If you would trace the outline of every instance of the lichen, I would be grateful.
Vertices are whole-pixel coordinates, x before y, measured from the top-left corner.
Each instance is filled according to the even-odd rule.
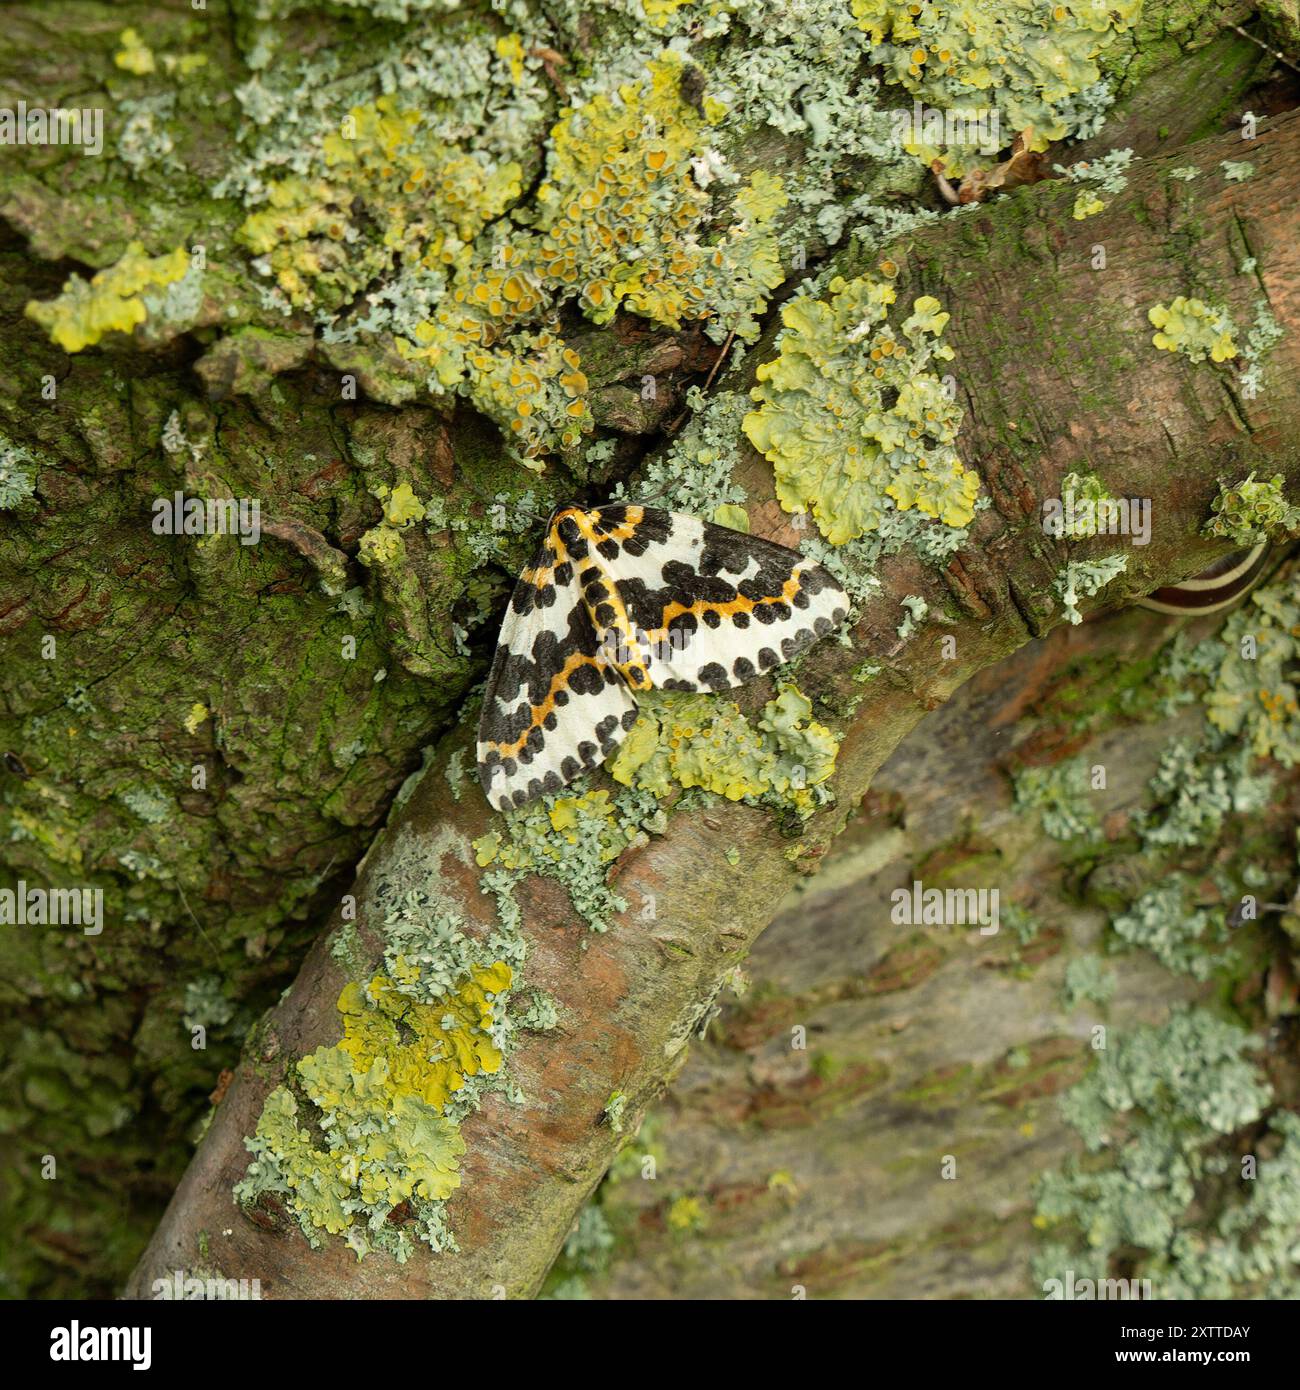
[[[1062,478],[1059,491],[1063,506],[1060,518],[1045,518],[1045,528],[1052,534],[1058,534],[1071,539],[1087,539],[1099,533],[1099,504],[1116,501],[1100,478],[1090,472],[1071,471]]]
[[[962,463],[953,445],[963,414],[931,367],[954,356],[951,349],[939,341],[949,317],[932,295],[916,298],[909,315],[897,329],[887,321],[896,296],[889,279],[863,276],[849,282],[838,276],[828,284],[829,301],[801,296],[783,306],[779,357],[759,367],[752,395],[760,408],[746,416],[742,426],[751,443],[774,464],[777,496],[786,512],[811,512],[822,534],[835,546],[880,529],[889,511],[915,509],[954,528],[971,521],[980,478]]]
[[[74,273],[65,283],[61,295],[47,302],[29,301],[25,313],[47,331],[52,340],[70,354],[99,342],[109,332],[130,333],[149,317],[144,296],[149,289],[165,287],[183,279],[190,269],[190,258],[182,247],[166,255],[150,258],[140,242],[132,242],[117,263],[95,274],[89,282]]]
[[[1245,606],[1231,616],[1223,629],[1218,668],[1205,698],[1208,722],[1223,735],[1239,740],[1254,756],[1269,756],[1284,767],[1300,765],[1300,708],[1292,674],[1295,662],[1300,658],[1300,599],[1294,579],[1253,592]]]
[[[32,499],[35,494],[35,472],[37,462],[31,451],[24,447],[13,443],[0,433],[0,510],[17,510]]]
[[[1258,396],[1263,388],[1263,364],[1278,342],[1285,336],[1284,331],[1277,322],[1266,300],[1261,298],[1256,301],[1256,313],[1241,354],[1244,366],[1240,378],[1242,393],[1245,399],[1250,400]],[[1241,273],[1253,273],[1253,263],[1247,271],[1249,260],[1239,268]]]
[[[1300,1122],[1284,1110],[1268,1116],[1268,1136],[1236,1135],[1261,1121],[1271,1100],[1270,1086],[1248,1054],[1260,1045],[1254,1036],[1202,1009],[1178,1007],[1162,1026],[1140,1026],[1116,1038],[1086,1078],[1062,1098],[1062,1113],[1101,1162],[1070,1159],[1040,1180],[1034,1224],[1055,1236],[1034,1261],[1036,1279],[1059,1278],[1070,1268],[1076,1279],[1109,1277],[1111,1260],[1122,1255],[1136,1277],[1148,1279],[1159,1298],[1296,1297],[1300,1287],[1295,1264],[1294,1234],[1300,1214]],[[1242,1153],[1260,1151],[1258,1178],[1248,1183],[1225,1181]],[[1192,1212],[1216,1188],[1227,1197],[1206,1230]]]
[[[1122,945],[1147,949],[1168,970],[1202,981],[1235,965],[1235,952],[1210,950],[1230,940],[1225,913],[1195,906],[1193,889],[1184,876],[1173,874],[1143,893],[1128,910],[1113,917],[1111,923],[1117,949]]]
[[[786,203],[779,178],[759,170],[731,197],[731,221],[712,242],[700,236],[713,199],[699,183],[697,160],[706,123],[719,115],[706,100],[699,111],[682,95],[688,67],[681,55],[668,49],[640,77],[568,110],[552,130],[545,177],[528,208],[463,261],[438,309],[397,343],[404,356],[429,368],[431,390],[459,390],[502,426],[527,461],[556,450],[573,450],[593,424],[578,354],[538,321],[569,300],[592,322],[605,324],[622,308],[674,329],[689,320],[707,320],[712,331],[750,341],[759,331],[755,315],[784,278],[772,225]]]
[[[1153,805],[1140,813],[1136,824],[1145,846],[1160,849],[1172,847],[1185,849],[1215,841],[1230,815],[1260,812],[1268,806],[1274,789],[1271,775],[1253,772],[1254,755],[1248,747],[1207,747],[1204,740],[1173,739],[1163,748],[1157,769],[1147,784]]]
[[[942,0],[852,0],[852,13],[876,45],[871,57],[913,95],[941,110],[969,110],[994,105],[1008,144],[1013,133],[1032,132],[1027,148],[1037,151],[1080,131],[1093,113],[1110,102],[1097,59],[1115,35],[1126,31],[1137,21],[1142,0],[1112,0],[1105,4],[1076,0],[1041,7],[1024,4],[953,5]],[[973,163],[965,151],[913,141],[906,147],[927,164],[938,158],[949,173],[960,173]]]
[[[359,1257],[372,1248],[383,1248],[403,1261],[411,1252],[410,1238],[390,1221],[402,1203],[434,1204],[443,1201],[460,1183],[458,1158],[466,1149],[457,1123],[447,1115],[450,1101],[472,1076],[499,1072],[504,1058],[492,1035],[513,983],[511,967],[503,961],[473,967],[454,992],[436,1004],[420,1003],[403,991],[419,974],[399,961],[397,978],[378,973],[365,986],[349,981],[337,1001],[344,1034],[338,1045],[320,1047],[297,1062],[293,1083],[274,1088],[266,1099],[255,1133],[245,1143],[253,1158],[234,1195],[250,1205],[267,1192],[280,1196],[314,1246],[323,1233],[344,1234]],[[324,1145],[316,1143],[301,1117],[302,1096],[313,1105]]]
[[[1077,757],[1046,767],[1028,766],[1013,775],[1014,800],[1017,808],[1039,812],[1044,833],[1059,841],[1093,841],[1100,838],[1100,823],[1095,809],[1088,801],[1088,767],[1083,758]]]
[[[614,780],[663,798],[676,786],[702,789],[734,801],[757,801],[794,810],[801,818],[809,815],[826,800],[824,785],[833,774],[839,743],[832,731],[812,718],[812,704],[791,682],[783,682],[755,721],[748,720],[734,703],[719,697],[668,692],[649,692],[640,698],[641,711],[637,722],[608,766]]]
[[[612,917],[626,910],[626,900],[608,885],[607,869],[625,848],[654,827],[662,828],[652,796],[635,790],[615,796],[603,789],[590,791],[581,779],[561,795],[551,794],[504,814],[505,828],[490,831],[472,842],[479,867],[495,866],[509,878],[501,882],[505,889],[527,873],[540,873],[564,883],[575,910],[594,931],[606,931]]]
[[[1179,295],[1167,306],[1162,303],[1154,306],[1148,311],[1148,319],[1157,329],[1151,340],[1154,346],[1162,350],[1181,353],[1193,362],[1202,362],[1208,357],[1217,363],[1237,356],[1236,329],[1226,309],[1210,305],[1198,299]]]
[[[1212,515],[1202,528],[1202,535],[1232,540],[1237,546],[1250,547],[1268,539],[1274,530],[1294,530],[1300,527],[1300,508],[1289,503],[1283,493],[1284,477],[1277,473],[1270,479],[1257,481],[1253,470],[1243,481],[1231,485],[1221,482],[1218,494],[1211,504]]]
[[[1095,595],[1116,577],[1127,570],[1128,555],[1121,554],[1090,561],[1068,561],[1057,574],[1054,587],[1061,599],[1067,618],[1072,625],[1079,625],[1083,620],[1078,604],[1080,596],[1090,597]]]
[[[1094,955],[1074,956],[1067,965],[1062,991],[1062,1006],[1067,1009],[1074,1009],[1086,1003],[1105,1006],[1113,996],[1116,985],[1116,978],[1113,971],[1107,970],[1098,956]]]
[[[1080,162],[1068,167],[1055,165],[1054,170],[1072,182],[1083,182],[1095,185],[1096,189],[1113,195],[1122,192],[1128,185],[1128,171],[1134,156],[1133,150],[1128,148],[1113,149],[1099,158]]]

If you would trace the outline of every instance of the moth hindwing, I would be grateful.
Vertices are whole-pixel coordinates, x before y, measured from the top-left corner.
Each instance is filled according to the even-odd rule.
[[[838,625],[849,611],[845,592],[825,568],[783,546],[686,515],[651,507],[618,504],[587,510],[571,504],[553,512],[541,549],[514,589],[484,694],[477,753],[481,783],[491,804],[504,810],[563,787],[613,754],[637,719],[637,690],[719,691],[739,686],[791,659]]]

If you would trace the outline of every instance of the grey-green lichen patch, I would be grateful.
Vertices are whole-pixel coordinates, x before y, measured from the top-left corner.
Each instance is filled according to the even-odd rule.
[[[1129,170],[1134,156],[1133,150],[1128,148],[1113,149],[1099,158],[1080,162],[1070,166],[1054,165],[1055,171],[1073,182],[1082,182],[1095,185],[1099,190],[1111,195],[1117,195],[1127,187]]]
[[[739,505],[746,500],[745,490],[733,480],[733,472],[740,458],[740,424],[751,405],[746,394],[727,390],[706,397],[697,386],[687,392],[687,404],[692,414],[668,450],[655,456],[639,473],[639,485],[631,492],[621,482],[614,491],[615,498],[654,504],[713,520],[720,507]]]
[[[1013,788],[1016,807],[1039,813],[1044,832],[1052,838],[1063,841],[1094,841],[1100,838],[1100,822],[1095,806],[1089,801],[1090,783],[1088,762],[1080,756],[1047,767],[1027,766],[1013,775]]]
[[[35,497],[37,461],[30,450],[9,440],[6,436],[0,433],[0,510],[16,511]]]
[[[1158,768],[1147,785],[1153,804],[1138,815],[1138,829],[1145,846],[1159,848],[1189,848],[1215,841],[1229,816],[1261,812],[1270,804],[1274,780],[1268,772],[1254,770],[1254,756],[1248,747],[1227,748],[1175,738],[1163,750]]]
[[[1108,1004],[1115,991],[1116,979],[1114,972],[1106,967],[1100,956],[1088,954],[1073,957],[1067,965],[1062,991],[1062,1006],[1067,1009],[1075,1009],[1085,1004],[1091,1004],[1103,1007]]]
[[[1202,981],[1237,965],[1234,951],[1222,949],[1230,939],[1227,912],[1221,903],[1205,907],[1197,906],[1194,888],[1183,875],[1172,874],[1141,895],[1128,910],[1111,919],[1111,928],[1116,938],[1113,945],[1145,948],[1167,969]]]
[[[1178,1008],[1165,1024],[1116,1034],[1090,1074],[1062,1100],[1062,1113],[1102,1163],[1072,1159],[1040,1180],[1035,1224],[1053,1235],[1034,1261],[1035,1279],[1110,1278],[1117,1254],[1138,1252],[1133,1271],[1157,1298],[1244,1297],[1294,1298],[1300,1289],[1293,1238],[1300,1212],[1300,1117],[1284,1111],[1269,1112],[1272,1090],[1251,1056],[1260,1042],[1244,1029],[1197,1008]],[[1214,1191],[1226,1195],[1208,1226],[1193,1218],[1195,1205]],[[1241,1134],[1267,1116],[1268,1128],[1262,1137]],[[1258,1168],[1244,1183],[1247,1154]]]
[[[1080,597],[1094,596],[1120,574],[1127,570],[1128,556],[1123,553],[1091,561],[1069,561],[1059,572],[1054,582],[1055,589],[1060,598],[1067,617],[1071,624],[1077,625],[1083,621],[1078,605]]]
[[[906,611],[896,630],[898,638],[903,641],[908,640],[925,620],[929,611],[929,605],[925,599],[916,595],[907,595],[900,599],[900,606]]]
[[[493,869],[483,880],[486,889],[497,894],[499,903],[512,898],[511,887],[528,873],[540,873],[565,885],[576,913],[595,931],[606,931],[613,917],[626,910],[628,903],[608,882],[608,868],[625,848],[664,828],[653,794],[629,786],[612,795],[608,790],[591,790],[582,778],[561,794],[548,794],[520,809],[504,812],[504,827],[487,832],[473,843],[478,865]]]
[[[1256,300],[1254,317],[1241,353],[1242,360],[1244,364],[1240,380],[1243,396],[1247,401],[1256,398],[1264,389],[1263,364],[1284,335],[1284,331],[1277,322],[1267,301],[1261,298]],[[1241,273],[1248,273],[1244,262]]]
[[[1052,1234],[1034,1264],[1038,1280],[1114,1277],[1120,1262],[1158,1298],[1295,1297],[1300,1281],[1293,1236],[1300,1210],[1300,1123],[1292,1112],[1276,1107],[1262,1067],[1250,1058],[1273,1037],[1203,1008],[1179,1006],[1161,1026],[1110,1031],[1092,1072],[1063,1099],[1063,1112],[1093,1156],[1069,1161],[1041,1179],[1036,1225]],[[1290,728],[1296,709],[1288,677],[1297,607],[1295,579],[1286,576],[1254,594],[1217,635],[1194,645],[1180,637],[1160,656],[1149,678],[1160,694],[1153,714],[1199,704],[1206,715],[1201,729],[1168,742],[1131,826],[1144,847],[1140,859],[1119,864],[1114,882],[1129,884],[1110,920],[1110,949],[1143,948],[1171,972],[1214,988],[1254,1023],[1271,1016],[1273,1005],[1243,988],[1265,962],[1289,951],[1286,940],[1271,928],[1261,903],[1291,896],[1295,873],[1291,825],[1273,813],[1275,771],[1259,759],[1269,754],[1285,767],[1297,762]]]

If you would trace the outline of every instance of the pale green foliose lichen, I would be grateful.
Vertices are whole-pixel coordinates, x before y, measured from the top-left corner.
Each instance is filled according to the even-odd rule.
[[[1050,766],[1042,767],[1030,766],[1017,771],[1013,777],[1014,800],[1018,808],[1038,811],[1044,832],[1054,839],[1092,841],[1100,838],[1100,822],[1095,809],[1088,800],[1089,780],[1087,763],[1081,756]]]
[[[1111,928],[1115,935],[1114,946],[1140,947],[1150,951],[1166,969],[1203,981],[1231,967],[1234,962],[1233,953],[1215,950],[1229,940],[1226,914],[1195,906],[1192,887],[1183,876],[1174,873],[1150,889],[1135,901],[1128,910],[1111,919]]]
[[[825,538],[837,546],[880,529],[889,512],[914,509],[951,527],[962,528],[972,519],[980,478],[963,465],[953,445],[963,414],[932,366],[953,357],[953,350],[939,341],[949,317],[932,295],[917,298],[908,317],[897,328],[888,321],[896,293],[888,278],[862,276],[850,282],[838,277],[829,282],[827,301],[802,295],[783,306],[779,357],[759,367],[752,395],[759,407],[742,421],[746,436],[774,465],[777,495],[785,511],[811,514]]]
[[[1300,1290],[1294,1242],[1300,1211],[1300,1119],[1284,1110],[1271,1113],[1264,1134],[1240,1134],[1263,1118],[1272,1098],[1268,1082],[1249,1056],[1259,1040],[1204,1010],[1179,1007],[1164,1025],[1139,1027],[1116,1037],[1087,1077],[1062,1099],[1062,1111],[1092,1154],[1105,1154],[1105,1164],[1072,1158],[1040,1180],[1035,1226],[1054,1235],[1035,1261],[1035,1278],[1107,1279],[1112,1260],[1123,1254],[1137,1278],[1150,1280],[1152,1296],[1168,1299],[1249,1297],[1294,1298]],[[1211,1191],[1227,1189],[1228,1199],[1207,1230],[1192,1211]],[[1242,1151],[1257,1155],[1258,1177],[1238,1182]]]
[[[35,496],[35,470],[39,464],[27,448],[14,444],[4,436],[0,434],[0,510],[16,510]]]
[[[1110,515],[1105,504],[1116,503],[1103,482],[1094,473],[1073,471],[1063,477],[1060,484],[1059,511],[1044,504],[1044,529],[1049,534],[1075,539],[1088,539],[1103,530],[1102,521]]]
[[[1202,528],[1203,535],[1228,539],[1243,547],[1255,545],[1268,539],[1273,530],[1286,531],[1300,529],[1300,508],[1288,502],[1283,492],[1284,478],[1280,473],[1267,480],[1257,480],[1253,471],[1242,481],[1231,485],[1220,482],[1218,494],[1211,504],[1212,515]]]
[[[1079,625],[1083,620],[1078,605],[1080,596],[1089,597],[1094,596],[1120,574],[1127,570],[1128,556],[1121,554],[1092,561],[1067,562],[1057,575],[1054,586],[1062,601],[1066,616],[1072,625]]]
[[[245,1141],[253,1159],[235,1191],[236,1198],[250,1204],[271,1193],[284,1203],[313,1245],[320,1245],[322,1234],[344,1235],[359,1257],[376,1247],[404,1261],[412,1250],[409,1236],[390,1219],[403,1203],[418,1204],[417,1217],[446,1198],[460,1183],[458,1158],[466,1149],[456,1120],[449,1116],[452,1099],[473,1077],[499,1072],[504,1057],[494,1037],[514,976],[506,962],[474,966],[452,992],[435,1003],[421,1003],[403,991],[419,978],[419,969],[398,959],[396,977],[377,973],[365,985],[349,981],[337,1000],[344,1036],[337,1045],[320,1047],[297,1062],[293,1083],[278,1086],[267,1096],[255,1133]],[[440,1219],[418,1231],[430,1245]],[[308,1128],[307,1101],[315,1108]]]
[[[1056,4],[954,4],[946,0],[850,0],[853,15],[875,43],[871,56],[899,83],[917,98],[942,110],[977,112],[994,107],[1006,146],[1014,134],[1028,132],[1028,149],[1043,150],[1052,142],[1083,131],[1110,100],[1097,60],[1114,36],[1133,26],[1141,11],[1141,0],[1064,0]],[[978,162],[978,152],[961,145],[926,144],[923,131],[906,146],[927,164],[939,158],[948,173],[958,173]]]
[[[1208,722],[1222,734],[1238,740],[1256,756],[1269,756],[1286,768],[1300,764],[1300,707],[1292,673],[1300,656],[1300,600],[1293,580],[1255,591],[1244,606],[1230,617],[1222,632],[1222,645],[1214,644],[1222,652],[1211,689],[1205,695]]]
[[[1237,357],[1236,328],[1226,309],[1210,305],[1198,299],[1179,295],[1167,306],[1162,303],[1154,306],[1148,311],[1149,321],[1158,329],[1150,341],[1159,349],[1181,353],[1193,362],[1202,362],[1208,357],[1216,363]]]
[[[1261,298],[1256,301],[1256,313],[1241,354],[1244,365],[1240,379],[1242,394],[1247,401],[1258,396],[1263,388],[1263,363],[1285,333],[1277,322],[1266,300]],[[1254,273],[1253,258],[1248,258],[1239,269],[1241,273]]]
[[[792,683],[784,682],[756,720],[748,720],[733,702],[710,696],[668,692],[648,692],[640,697],[640,717],[607,767],[615,780],[663,798],[676,786],[702,789],[735,801],[759,801],[791,809],[804,818],[826,801],[824,786],[834,771],[839,742],[832,731],[812,718],[812,704]]]
[[[548,794],[520,808],[503,812],[504,827],[487,832],[472,843],[479,867],[492,867],[505,877],[491,881],[484,875],[484,885],[498,891],[498,903],[508,902],[512,884],[528,873],[540,873],[565,885],[575,910],[594,931],[605,931],[613,917],[627,909],[627,901],[608,885],[608,868],[627,846],[665,828],[653,796],[634,789],[613,796],[606,790],[589,790],[581,779],[562,794]]]

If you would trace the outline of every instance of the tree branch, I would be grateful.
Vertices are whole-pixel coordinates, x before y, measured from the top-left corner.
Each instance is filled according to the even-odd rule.
[[[894,248],[900,303],[929,292],[953,314],[949,332],[966,418],[958,445],[994,503],[977,517],[968,543],[940,572],[905,554],[885,561],[849,648],[823,642],[801,670],[801,684],[842,716],[828,720],[842,736],[831,805],[804,825],[796,854],[769,813],[747,805],[672,810],[664,834],[624,853],[610,870],[631,906],[604,934],[591,935],[555,882],[532,876],[516,892],[528,948],[527,981],[558,1001],[561,1027],[526,1039],[509,1061],[524,1107],[493,1093],[463,1124],[462,1181],[446,1208],[460,1254],[419,1253],[403,1266],[380,1254],[360,1261],[335,1237],[313,1251],[292,1223],[267,1229],[236,1209],[230,1191],[248,1166],[243,1138],[254,1130],[264,1099],[298,1057],[338,1039],[336,1000],[349,977],[322,934],[293,986],[257,1033],[127,1291],[146,1298],[153,1279],[213,1262],[229,1275],[258,1276],[269,1297],[489,1297],[497,1285],[514,1297],[536,1292],[579,1207],[606,1170],[620,1139],[603,1117],[612,1092],[628,1097],[623,1126],[629,1130],[681,1063],[690,1029],[802,871],[811,870],[900,738],[971,676],[1063,620],[1055,583],[1065,561],[1113,553],[1114,537],[1073,544],[1043,535],[1038,506],[1073,468],[1101,472],[1113,495],[1151,498],[1154,525],[1150,545],[1128,549],[1129,567],[1084,608],[1120,605],[1201,569],[1226,549],[1198,535],[1218,483],[1264,468],[1300,485],[1300,211],[1292,194],[1300,172],[1300,119],[1268,121],[1249,147],[1233,135],[1133,166],[1128,187],[1094,218],[1072,220],[1075,186],[1048,182],[953,217]],[[499,823],[474,786],[458,798],[445,774],[450,756],[473,757],[468,722],[448,738],[364,861],[356,887],[363,954],[380,959],[383,914],[403,891],[434,881],[476,932],[494,927],[493,899],[484,893],[469,843]],[[1286,334],[1265,367],[1267,390],[1247,402],[1228,371],[1153,349],[1147,308],[1198,291],[1248,326],[1263,295]],[[791,543],[789,521],[770,499],[750,504],[752,530]],[[921,595],[935,616],[907,643],[897,637],[903,595]],[[772,499],[770,467],[753,454],[740,478],[752,498]],[[1248,157],[1256,172],[1242,183],[1226,182],[1219,161]],[[852,675],[867,657],[884,669],[864,687]],[[1171,166],[1196,164],[1202,175],[1189,183],[1167,177]],[[654,923],[639,921],[637,906],[653,894]],[[746,362],[771,360],[771,335]],[[1106,246],[1106,270],[1092,269],[1094,246]],[[940,637],[956,638],[953,658],[939,655]],[[846,276],[869,268],[843,257]]]

